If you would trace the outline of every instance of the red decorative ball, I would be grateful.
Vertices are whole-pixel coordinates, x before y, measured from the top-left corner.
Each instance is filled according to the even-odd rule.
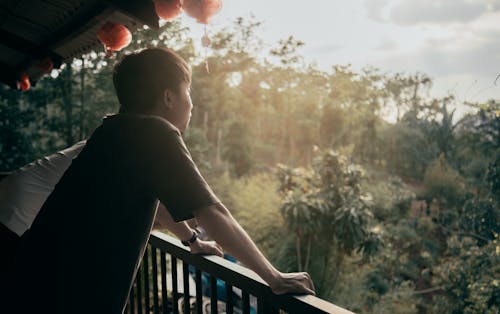
[[[157,15],[162,19],[168,21],[173,19],[178,16],[181,12],[182,11],[182,7],[181,0],[154,0],[154,4]]]
[[[190,16],[196,19],[198,23],[207,24],[209,23],[211,18],[221,9],[222,5],[222,0],[183,0],[182,5],[185,12]]]
[[[19,80],[17,83],[17,88],[22,90],[23,91],[27,91],[31,86],[30,82],[29,77],[26,73],[22,73]]]
[[[100,41],[105,47],[107,51],[118,51],[129,45],[133,37],[127,27],[122,24],[108,21],[104,24],[101,27],[97,32],[97,36]]]

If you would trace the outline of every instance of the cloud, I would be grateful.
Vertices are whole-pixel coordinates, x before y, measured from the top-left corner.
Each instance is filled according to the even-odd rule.
[[[395,40],[391,39],[384,39],[379,45],[375,47],[375,50],[383,50],[381,51],[388,50],[393,50],[397,48],[398,48],[398,44]]]
[[[495,77],[500,71],[499,65],[500,63],[500,30],[484,30],[479,32],[475,32],[473,38],[458,35],[455,37],[447,39],[429,39],[418,49],[412,52],[398,53],[397,52],[386,54],[382,57],[372,61],[383,69],[389,69],[394,70],[403,69],[411,72],[416,70],[421,71],[434,77],[439,77],[457,75],[470,75],[476,77]]]
[[[383,22],[386,20],[383,15],[384,8],[386,7],[389,2],[389,0],[365,0],[364,3],[365,9],[366,7],[367,14],[369,18],[378,22]]]
[[[390,20],[399,25],[405,26],[419,24],[446,24],[456,22],[462,23],[474,20],[486,13],[498,10],[500,7],[500,1],[482,0],[420,0],[416,1],[412,0],[403,0],[394,5],[390,10],[389,16]]]
[[[310,51],[316,54],[328,54],[332,53],[337,52],[342,49],[343,46],[339,44],[322,44],[324,45],[319,45],[313,46],[309,49]]]

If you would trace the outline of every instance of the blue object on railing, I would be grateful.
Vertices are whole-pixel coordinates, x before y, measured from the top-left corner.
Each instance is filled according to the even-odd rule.
[[[217,286],[217,300],[224,302],[227,302],[227,297],[225,282],[219,279],[216,280]],[[211,296],[210,290],[210,286],[209,277],[206,273],[202,273],[202,291],[204,296],[209,297]],[[224,254],[223,258],[237,264],[237,260],[232,256],[228,254]],[[190,264],[189,269],[190,275],[195,279],[195,267]],[[241,297],[232,291],[232,296],[233,300],[240,300],[241,302]],[[254,307],[250,307],[250,313],[255,314],[256,312]]]

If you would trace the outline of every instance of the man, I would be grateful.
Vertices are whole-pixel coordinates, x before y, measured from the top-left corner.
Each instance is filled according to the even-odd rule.
[[[169,49],[152,48],[127,56],[114,68],[113,81],[120,105],[120,113],[106,118],[89,139],[85,147],[65,173],[43,206],[29,230],[23,237],[16,263],[16,277],[23,277],[13,283],[15,294],[18,298],[16,310],[21,313],[41,312],[60,313],[122,313],[128,294],[147,242],[155,214],[158,198],[166,207],[176,222],[195,217],[201,226],[231,255],[261,276],[275,293],[314,293],[313,285],[307,273],[282,274],[274,268],[211,190],[197,169],[180,135],[188,126],[193,106],[190,97],[191,72],[185,61]],[[29,302],[20,303],[28,297]]]
[[[31,225],[43,204],[63,174],[70,165],[72,160],[78,155],[85,145],[84,140],[68,148],[37,160],[15,171],[0,181],[0,240],[3,257],[0,261],[0,275],[11,270],[11,262],[21,237]],[[205,254],[224,255],[221,249],[214,241],[204,241],[196,237],[192,243],[187,241],[193,236],[193,231],[186,222],[175,223],[166,209],[162,206],[162,210],[156,215],[155,226],[164,229],[168,229],[189,246],[192,253],[197,254]]]

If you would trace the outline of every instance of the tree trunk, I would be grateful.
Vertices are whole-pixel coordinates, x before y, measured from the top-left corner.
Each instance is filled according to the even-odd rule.
[[[208,138],[208,111],[204,111],[203,120],[203,129],[205,133],[205,134]]]
[[[222,138],[222,130],[219,128],[217,131],[216,149],[216,164],[218,167],[221,163],[221,148],[222,142],[221,144]]]
[[[73,132],[73,112],[72,89],[72,72],[71,65],[68,65],[67,73],[64,80],[61,80],[61,86],[60,86],[62,94],[63,106],[63,110],[65,114],[66,121],[66,125],[64,127],[66,146],[74,145]]]
[[[300,236],[298,233],[296,236],[296,253],[297,257],[298,271],[301,272],[302,270],[302,264],[301,249]]]
[[[325,282],[327,271],[328,264],[331,248],[332,247],[328,246],[323,259],[323,267],[322,271],[321,280],[317,290],[318,295],[320,295],[322,292]]]
[[[330,287],[332,291],[334,290],[338,281],[339,277],[340,271],[342,267],[341,267],[343,263],[344,255],[338,252],[338,249],[337,251],[337,255],[335,259],[335,264],[332,283]]]
[[[305,263],[304,270],[305,271],[307,272],[309,267],[310,258],[311,246],[312,235],[309,235],[308,238],[307,247]]]

